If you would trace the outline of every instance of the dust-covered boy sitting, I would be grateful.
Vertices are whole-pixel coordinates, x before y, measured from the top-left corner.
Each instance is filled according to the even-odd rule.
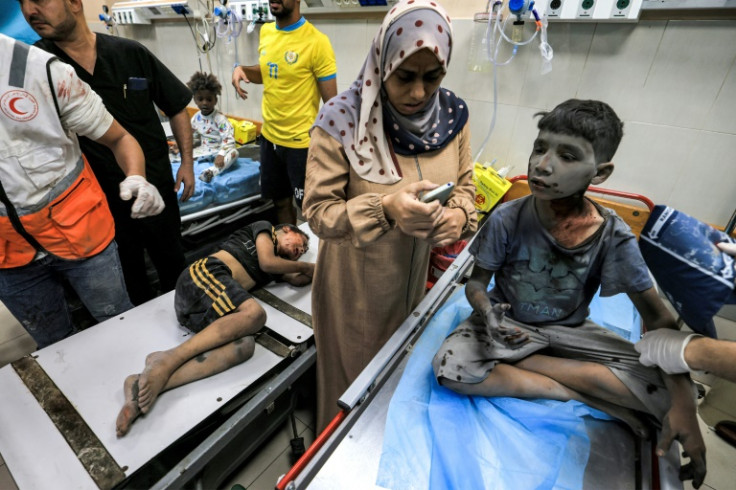
[[[623,135],[623,124],[612,109],[603,102],[570,100],[541,115],[539,130],[527,167],[531,195],[503,204],[493,212],[469,251],[477,259],[465,293],[475,313],[447,337],[432,362],[439,383],[461,394],[582,401],[624,421],[640,436],[648,436],[648,425],[641,413],[652,415],[663,428],[659,453],[677,438],[692,462],[683,468],[681,478],[692,479],[696,489],[705,477],[705,448],[697,423],[692,385],[686,375],[667,376],[656,369],[641,365],[633,344],[587,319],[589,305],[600,285],[603,297],[627,292],[649,330],[678,327],[657,294],[632,232],[619,216],[584,196],[587,186],[604,182],[613,172],[612,158]],[[495,274],[495,287],[487,294],[487,288]]]

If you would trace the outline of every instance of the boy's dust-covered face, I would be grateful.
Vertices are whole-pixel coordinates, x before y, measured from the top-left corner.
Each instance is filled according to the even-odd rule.
[[[298,260],[302,255],[308,251],[308,239],[299,233],[285,229],[284,232],[278,236],[277,247],[277,255],[288,260]]]
[[[536,140],[529,160],[528,171],[528,180],[531,191],[537,198],[550,200],[568,197],[585,191],[598,172],[594,149],[591,143],[582,137],[544,131],[540,131]]]

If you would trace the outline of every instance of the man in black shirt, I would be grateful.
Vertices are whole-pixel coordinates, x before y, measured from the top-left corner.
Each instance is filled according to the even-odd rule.
[[[109,149],[85,137],[79,137],[80,146],[102,187],[115,221],[117,242],[127,289],[132,302],[137,305],[153,298],[155,294],[146,274],[144,249],[157,269],[161,292],[173,289],[176,279],[185,266],[180,230],[181,223],[176,193],[183,184],[182,202],[190,197],[194,188],[192,153],[192,134],[186,108],[191,98],[191,91],[180,81],[145,47],[134,41],[91,32],[84,18],[82,0],[19,0],[25,19],[42,38],[36,45],[52,53],[75,68],[80,79],[88,83],[101,97],[106,108],[139,143],[146,158],[146,177],[159,191],[166,205],[165,210],[156,217],[133,220],[130,216],[131,203],[120,200],[118,187],[124,177]],[[154,103],[170,118],[172,130],[182,153],[182,163],[175,182],[172,173],[165,134],[158,117]]]
[[[196,333],[185,342],[170,350],[148,354],[143,373],[127,376],[124,385],[125,403],[118,416],[116,426],[118,438],[125,435],[138,415],[149,411],[158,395],[162,392],[223,371],[248,359],[253,355],[255,346],[253,335],[265,325],[266,313],[247,291],[275,280],[301,286],[311,283],[315,264],[297,261],[308,249],[309,237],[296,226],[284,224],[273,227],[268,221],[259,221],[251,224],[236,232],[221,244],[218,251],[195,262],[181,274],[177,282],[175,296],[175,310],[179,324]]]

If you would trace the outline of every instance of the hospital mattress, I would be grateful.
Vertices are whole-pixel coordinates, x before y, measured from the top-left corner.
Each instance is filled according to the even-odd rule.
[[[180,211],[183,216],[200,211],[208,208],[230,203],[260,193],[260,163],[250,158],[240,157],[226,171],[215,177],[208,183],[197,178],[204,170],[212,166],[213,162],[212,156],[198,158],[194,163],[195,186],[193,195],[185,202],[179,202]],[[180,163],[172,163],[172,170],[175,177],[179,169]],[[178,193],[179,198],[183,191],[183,187]]]
[[[128,375],[142,371],[147,353],[171,348],[183,342],[191,333],[179,326],[175,316],[173,291],[43,349],[0,369],[0,452],[19,489],[80,488],[112,488],[120,484],[207,418],[253,386],[260,386],[273,375],[275,368],[296,360],[312,341],[310,287],[298,288],[285,284],[272,284],[254,294],[267,312],[266,326],[257,342],[254,356],[244,363],[211,377],[162,393],[150,413],[138,418],[126,436],[117,439],[115,432],[116,417],[124,401],[123,382]],[[303,225],[315,245],[301,260],[314,261],[316,257],[316,237]],[[83,432],[87,441],[80,444],[76,432]],[[274,387],[267,384],[265,390],[272,391]]]

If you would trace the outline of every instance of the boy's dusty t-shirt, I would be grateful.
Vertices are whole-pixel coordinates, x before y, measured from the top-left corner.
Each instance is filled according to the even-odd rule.
[[[542,326],[548,324],[575,326],[582,324],[588,315],[588,306],[600,285],[602,296],[639,292],[649,289],[653,284],[633,234],[623,220],[613,211],[594,203],[605,221],[596,233],[580,245],[573,248],[562,247],[542,226],[535,209],[533,195],[500,205],[491,215],[480,234],[471,245],[469,252],[476,257],[476,265],[495,273],[495,286],[489,294],[492,303],[509,303],[511,308],[507,315],[517,321],[527,324]]]
[[[267,221],[257,221],[246,226],[232,234],[227,240],[220,244],[220,248],[231,254],[245,269],[252,279],[256,282],[256,286],[262,287],[272,281],[280,279],[281,275],[267,273],[261,269],[258,260],[256,241],[257,236],[261,233],[268,233],[271,238],[273,231],[273,227],[271,223]]]

